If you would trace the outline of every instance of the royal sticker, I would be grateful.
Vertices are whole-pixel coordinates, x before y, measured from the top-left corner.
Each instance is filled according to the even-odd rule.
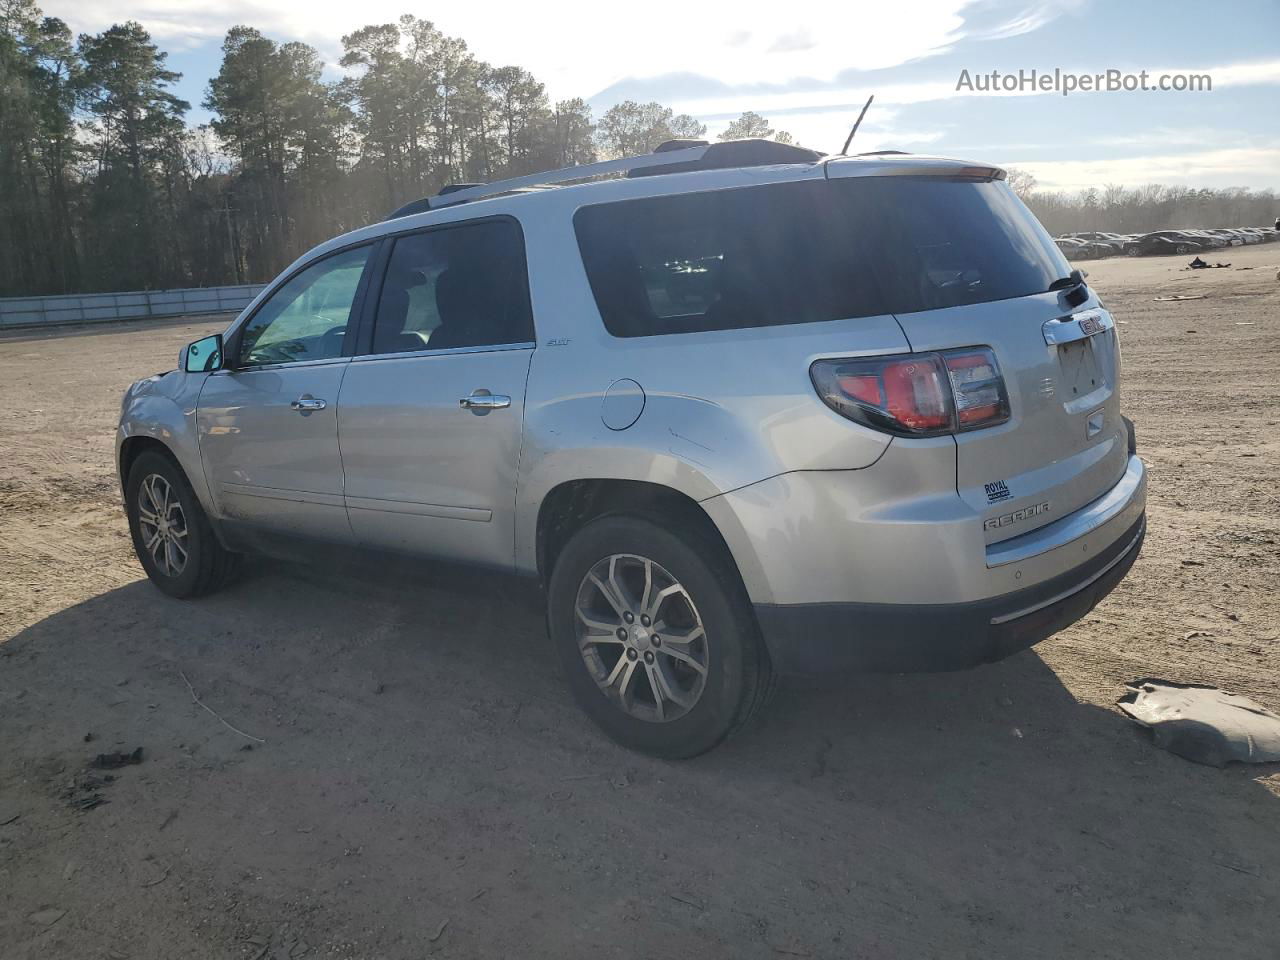
[[[986,495],[989,503],[993,503],[1005,500],[1010,498],[1011,494],[1005,482],[1000,480],[984,484]]]

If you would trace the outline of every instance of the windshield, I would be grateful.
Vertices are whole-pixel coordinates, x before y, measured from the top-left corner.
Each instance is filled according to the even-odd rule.
[[[639,336],[796,323],[927,310],[1020,297],[1046,291],[1054,281],[1069,274],[1070,267],[1049,236],[1004,182],[912,177],[867,177],[782,184],[658,197],[583,207],[575,216],[575,229],[590,282],[607,328],[616,336]]]

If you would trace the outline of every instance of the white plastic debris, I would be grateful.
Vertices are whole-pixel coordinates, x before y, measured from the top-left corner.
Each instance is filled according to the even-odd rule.
[[[1231,761],[1255,763],[1280,761],[1280,716],[1245,697],[1229,693],[1207,685],[1182,684],[1156,679],[1142,679],[1127,683],[1128,692],[1118,702],[1119,708],[1135,721],[1152,730],[1156,745],[1188,760],[1220,767]]]

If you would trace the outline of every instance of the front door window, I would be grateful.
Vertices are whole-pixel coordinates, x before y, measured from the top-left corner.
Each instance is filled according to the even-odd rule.
[[[344,341],[353,319],[351,314],[360,280],[371,248],[364,246],[339,253],[309,266],[277,289],[246,324],[241,338],[237,367],[242,368],[271,364],[339,358],[342,354]]]

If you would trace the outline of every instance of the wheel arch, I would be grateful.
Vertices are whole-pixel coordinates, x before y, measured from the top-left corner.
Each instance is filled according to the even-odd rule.
[[[605,478],[583,478],[565,481],[552,488],[542,500],[537,515],[535,549],[537,572],[541,583],[546,584],[560,552],[575,532],[594,520],[613,515],[644,517],[663,526],[691,533],[718,552],[741,584],[742,575],[734,555],[720,529],[700,503],[687,494],[665,485],[647,481]]]
[[[153,436],[146,434],[127,436],[121,443],[118,455],[118,473],[122,491],[126,488],[129,474],[133,465],[144,452],[151,451],[158,452],[170,459],[186,475],[185,470],[174,453],[164,442]]]
[[[143,432],[126,434],[120,441],[117,454],[118,475],[121,489],[122,498],[126,496],[129,473],[139,457],[148,452],[155,452],[167,458],[181,472],[204,511],[216,538],[223,547],[229,549],[231,545],[211,506],[208,489],[198,460],[194,471],[171,445],[153,434]]]

